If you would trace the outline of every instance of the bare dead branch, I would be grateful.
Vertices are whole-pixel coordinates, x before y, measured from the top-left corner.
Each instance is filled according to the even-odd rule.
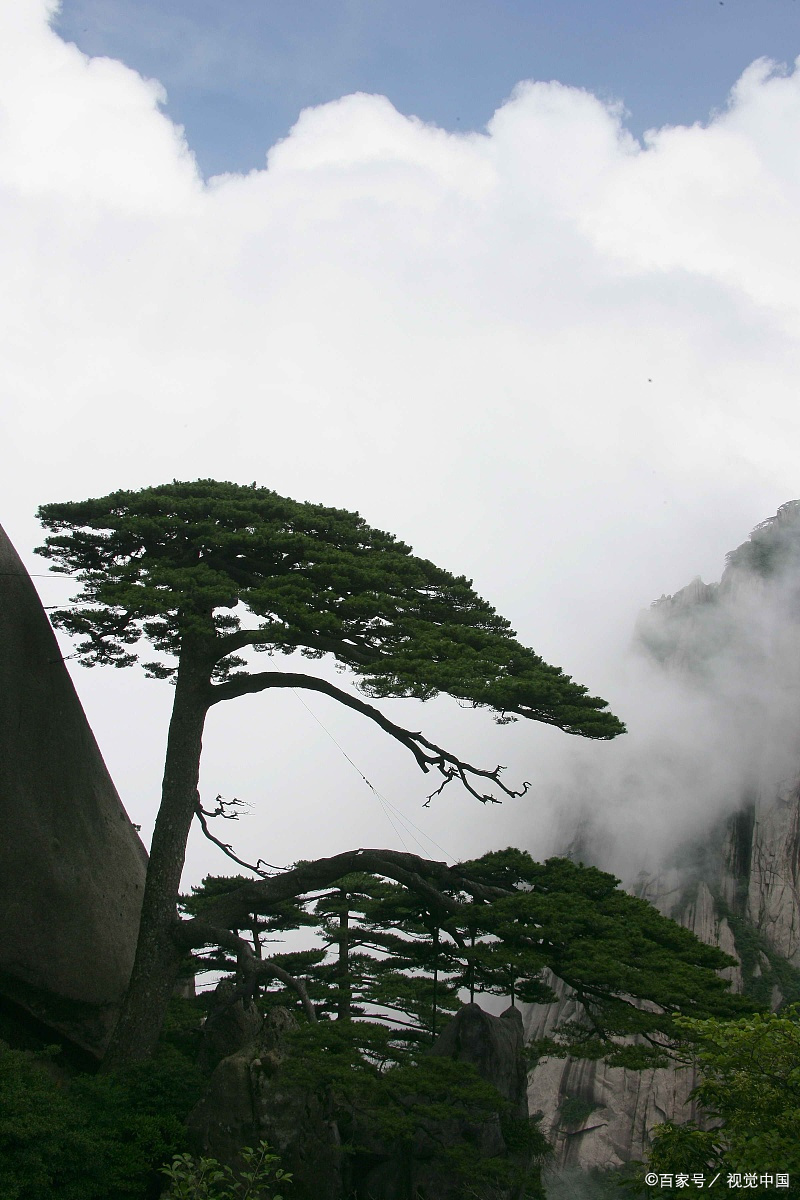
[[[236,808],[249,809],[250,806],[241,801],[236,797],[229,801],[225,800],[220,793],[216,795],[215,800],[216,807],[212,810],[208,810],[201,807],[201,810],[204,815],[212,818],[220,816],[227,820],[239,820],[239,815]]]
[[[230,816],[220,809],[210,811],[203,809],[198,795],[195,811],[205,837],[222,850],[224,854],[239,865],[264,878],[268,878],[271,872],[278,871],[282,868],[275,867],[259,858],[255,865],[247,862],[236,855],[231,845],[223,842],[212,834],[208,827],[206,817],[222,816],[228,819],[238,819],[238,815]],[[217,801],[221,801],[221,797],[217,796]],[[239,803],[237,800],[232,803]]]

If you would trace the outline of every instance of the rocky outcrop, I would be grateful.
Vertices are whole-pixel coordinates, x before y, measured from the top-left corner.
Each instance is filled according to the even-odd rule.
[[[769,805],[758,803],[731,818],[704,852],[705,877],[699,879],[693,868],[674,866],[650,876],[640,876],[634,891],[709,944],[717,945],[740,962],[724,972],[735,991],[747,990],[777,1008],[787,987],[798,986],[790,967],[797,966],[797,935],[800,906],[796,885],[797,853],[790,848],[800,817],[800,796],[795,788]],[[693,1069],[659,1069],[637,1072],[590,1061],[550,1058],[539,1064],[529,1079],[529,1107],[543,1112],[542,1129],[555,1146],[555,1161],[561,1168],[609,1168],[646,1155],[652,1125],[668,1120],[698,1120],[699,1114],[689,1095],[698,1082]],[[559,981],[552,981],[560,1001],[552,1006],[533,1006],[525,1012],[525,1038],[530,1041],[548,1036],[557,1023],[573,1019],[579,1014],[574,999]]]
[[[746,918],[762,935],[769,948],[796,968],[800,968],[800,804],[798,786],[789,785],[780,791],[772,805],[759,804],[756,809],[747,883]]]
[[[257,1036],[216,1065],[206,1095],[189,1117],[189,1130],[197,1149],[235,1168],[241,1167],[240,1148],[267,1140],[280,1155],[283,1167],[293,1173],[292,1195],[301,1200],[407,1200],[413,1197],[434,1197],[438,1200],[462,1200],[467,1194],[477,1200],[517,1200],[523,1186],[471,1181],[468,1187],[447,1156],[464,1151],[475,1158],[511,1163],[511,1175],[522,1181],[530,1157],[524,1135],[513,1148],[505,1142],[511,1128],[518,1135],[528,1129],[528,1117],[522,1016],[515,1007],[496,1018],[472,1003],[461,1008],[431,1048],[430,1055],[469,1064],[509,1103],[505,1121],[483,1109],[456,1104],[454,1115],[441,1114],[447,1097],[422,1101],[411,1093],[393,1097],[397,1129],[407,1128],[411,1112],[412,1139],[378,1132],[367,1108],[339,1099],[308,1084],[307,1071],[301,1073],[302,1084],[292,1070],[292,1050],[286,1035],[297,1029],[295,1017],[282,1007],[271,1010]],[[333,1118],[335,1107],[349,1146],[342,1152],[339,1126]]]
[[[216,986],[210,998],[206,1018],[203,1024],[198,1060],[198,1064],[204,1073],[210,1075],[222,1060],[238,1052],[258,1038],[262,1032],[263,1015],[252,1000],[244,1001],[237,996],[234,981],[223,978]]]
[[[486,1082],[490,1083],[511,1106],[514,1117],[528,1117],[527,1090],[527,1079],[524,1056],[524,1035],[522,1013],[516,1006],[509,1007],[498,1017],[489,1014],[476,1004],[464,1004],[445,1028],[429,1051],[432,1056],[446,1057],[472,1065]]]
[[[356,1179],[358,1200],[411,1200],[415,1197],[434,1197],[438,1200],[461,1200],[468,1195],[478,1200],[515,1200],[523,1195],[529,1156],[525,1147],[518,1151],[508,1144],[506,1129],[497,1114],[489,1118],[464,1114],[455,1117],[420,1120],[412,1147],[373,1147],[376,1164]],[[528,1124],[528,1114],[523,1025],[520,1009],[509,1007],[499,1018],[487,1013],[477,1004],[463,1004],[430,1049],[429,1054],[469,1065],[509,1103],[508,1114],[516,1130]],[[470,1186],[443,1160],[442,1148],[455,1152],[464,1146],[481,1158],[509,1165],[520,1182],[515,1185],[480,1183],[472,1179]]]
[[[279,1155],[283,1168],[294,1175],[292,1194],[299,1200],[339,1200],[342,1195],[342,1165],[338,1131],[316,1095],[287,1082],[281,1070],[287,1056],[286,1035],[298,1028],[294,1016],[284,1008],[272,1009],[255,1038],[220,1062],[212,1074],[206,1095],[189,1116],[188,1129],[198,1149],[235,1168],[241,1168],[240,1149],[266,1140]]]
[[[800,687],[800,504],[795,500],[754,530],[749,540],[732,553],[719,584],[692,583],[673,596],[660,598],[639,620],[636,640],[651,658],[707,695],[718,695],[724,720],[752,752],[739,755],[743,775],[730,799],[731,815],[711,826],[702,840],[681,847],[658,872],[640,875],[632,889],[708,943],[717,945],[739,961],[725,972],[735,990],[747,992],[775,1008],[785,999],[800,999],[800,751],[796,713]],[[543,1113],[542,1129],[554,1142],[558,1166],[565,1172],[613,1167],[645,1155],[652,1125],[667,1120],[698,1119],[689,1095],[697,1082],[691,1069],[633,1072],[592,1062],[550,1059],[539,1064],[529,1080],[529,1104]],[[557,980],[558,1003],[550,1007],[534,1006],[525,1015],[526,1038],[546,1037],[555,1024],[576,1015],[575,1001]],[[591,835],[582,834],[580,857],[591,862]]]
[[[94,1056],[102,1054],[132,968],[147,858],[143,846],[122,805],[93,736],[32,581],[6,535],[0,530],[0,821],[0,997],[7,1019],[35,1020]]]

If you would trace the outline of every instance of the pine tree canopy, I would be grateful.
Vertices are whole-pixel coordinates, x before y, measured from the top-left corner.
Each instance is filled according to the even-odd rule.
[[[267,489],[205,479],[113,493],[100,499],[42,505],[37,515],[51,534],[37,552],[54,561],[53,571],[74,574],[83,587],[70,606],[53,613],[53,624],[78,637],[77,655],[85,665],[108,664],[123,667],[138,661],[134,648],[144,636],[162,658],[142,665],[152,677],[172,676],[189,645],[195,659],[209,666],[211,703],[253,690],[246,681],[258,678],[239,655],[244,648],[317,658],[329,655],[354,672],[364,693],[373,697],[403,696],[426,700],[441,692],[493,711],[499,720],[528,717],[592,739],[611,739],[625,730],[603,701],[517,641],[510,624],[473,590],[470,582],[418,557],[392,535],[372,528],[356,513],[286,499]]]
[[[301,864],[262,880],[208,878],[184,903],[184,911],[201,917],[180,927],[184,945],[211,945],[215,929],[252,929],[265,917],[286,914],[269,928],[274,937],[301,924],[295,914],[304,907],[316,913],[316,941],[325,953],[309,957],[273,953],[243,966],[240,944],[229,943],[224,968],[251,971],[282,1004],[297,1002],[297,981],[271,973],[274,961],[301,980],[319,1016],[334,1011],[344,990],[347,994],[347,1017],[400,1023],[399,1046],[430,1038],[440,1017],[458,1007],[460,992],[491,993],[530,1003],[549,1003],[557,998],[550,985],[561,979],[575,998],[563,1023],[534,1047],[539,1054],[572,1054],[636,1068],[663,1064],[680,1035],[675,1016],[732,1017],[754,1011],[752,1002],[732,992],[718,972],[736,961],[658,912],[651,904],[624,891],[615,876],[559,857],[536,863],[527,852],[511,848],[452,866],[389,850],[357,850]]]

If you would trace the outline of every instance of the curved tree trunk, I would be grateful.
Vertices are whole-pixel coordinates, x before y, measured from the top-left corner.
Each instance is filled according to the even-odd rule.
[[[182,666],[179,672],[169,730],[161,802],[152,840],[136,954],[130,982],[120,1016],[101,1069],[107,1071],[149,1057],[155,1048],[177,977],[182,952],[171,935],[177,918],[177,900],[190,827],[196,809],[203,728],[208,707],[207,679]]]

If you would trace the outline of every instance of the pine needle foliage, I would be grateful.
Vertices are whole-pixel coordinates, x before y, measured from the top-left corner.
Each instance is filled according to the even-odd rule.
[[[718,972],[735,961],[657,911],[651,904],[624,891],[615,876],[559,857],[536,863],[527,852],[509,848],[448,869],[437,889],[423,894],[369,872],[343,874],[336,887],[296,896],[295,903],[317,921],[318,949],[271,956],[303,979],[318,1016],[383,1022],[388,1028],[381,1060],[394,1051],[398,1064],[413,1046],[425,1046],[469,991],[506,997],[512,1002],[548,1003],[556,998],[549,982],[558,978],[571,988],[583,1012],[534,1047],[534,1053],[602,1058],[612,1064],[636,1069],[664,1064],[682,1035],[675,1016],[728,1018],[754,1011],[752,1001],[732,993]],[[233,896],[249,894],[247,879],[207,880],[184,905],[197,911],[224,897],[223,882]],[[296,1007],[298,998],[278,980],[269,979],[262,986],[263,1001]],[[285,931],[300,926],[287,907]],[[246,915],[242,906],[242,929],[250,926],[257,913]],[[485,897],[479,902],[464,889],[472,885]],[[343,913],[347,930],[345,953],[340,930]]]
[[[37,515],[51,534],[37,552],[54,561],[53,571],[74,574],[83,588],[69,606],[52,613],[53,624],[78,638],[77,654],[83,665],[129,666],[138,660],[138,641],[146,638],[163,657],[142,663],[147,673],[158,678],[174,676],[186,636],[199,638],[213,664],[213,680],[219,684],[239,675],[246,664],[237,650],[245,648],[289,654],[297,650],[312,660],[329,654],[356,674],[365,693],[375,697],[410,696],[425,700],[442,692],[507,717],[523,716],[592,738],[608,739],[624,731],[621,722],[607,711],[607,705],[517,641],[509,623],[472,589],[471,582],[418,557],[395,536],[370,527],[357,513],[291,500],[268,490],[206,479],[115,493],[81,502],[44,504]],[[258,619],[257,629],[243,627],[244,610]]]

